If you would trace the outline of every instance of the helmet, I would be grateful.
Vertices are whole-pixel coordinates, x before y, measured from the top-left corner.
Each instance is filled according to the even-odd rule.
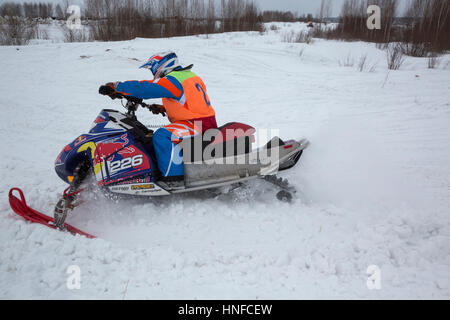
[[[166,52],[164,53],[160,53],[156,54],[149,58],[149,60],[143,65],[140,68],[150,69],[153,74],[155,78],[161,78],[163,77],[173,70],[182,66],[179,63],[177,55],[173,52]]]

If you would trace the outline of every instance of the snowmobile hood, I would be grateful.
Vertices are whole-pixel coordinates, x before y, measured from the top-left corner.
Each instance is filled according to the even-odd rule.
[[[59,177],[66,182],[70,183],[69,177],[73,175],[73,171],[79,162],[81,158],[86,158],[89,156],[87,150],[80,152],[79,148],[84,144],[95,138],[89,134],[85,134],[78,137],[69,144],[65,146],[56,159],[54,164],[55,166],[55,170]]]

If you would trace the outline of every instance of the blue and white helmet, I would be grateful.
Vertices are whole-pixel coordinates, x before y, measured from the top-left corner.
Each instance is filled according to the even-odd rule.
[[[173,52],[165,52],[156,54],[149,58],[149,60],[143,65],[140,68],[150,69],[153,74],[155,78],[161,78],[168,74],[168,73],[181,66],[179,63],[177,55]]]

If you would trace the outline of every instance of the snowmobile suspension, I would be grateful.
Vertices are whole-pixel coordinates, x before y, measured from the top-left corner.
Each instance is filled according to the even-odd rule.
[[[62,196],[57,203],[54,210],[54,222],[55,226],[59,229],[64,230],[64,226],[67,215],[68,209],[72,210],[82,203],[74,203],[76,199],[78,194],[82,192],[85,189],[78,189],[86,176],[87,176],[90,167],[88,162],[83,162],[76,167],[74,171],[74,177],[69,187],[65,189]]]
[[[276,195],[277,199],[281,201],[290,202],[292,201],[293,196],[292,194],[297,192],[297,190],[291,185],[289,183],[287,179],[279,178],[275,175],[269,175],[264,177],[265,180],[270,183],[274,185],[275,185],[281,189]]]

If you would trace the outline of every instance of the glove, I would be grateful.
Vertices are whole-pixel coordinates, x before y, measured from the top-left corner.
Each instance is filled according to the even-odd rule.
[[[99,87],[99,93],[103,95],[107,95],[113,98],[114,97],[118,94],[116,91],[116,83],[115,83],[110,82],[106,84]]]
[[[149,110],[154,114],[163,114],[161,115],[166,116],[166,111],[163,105],[153,104],[149,106]]]

